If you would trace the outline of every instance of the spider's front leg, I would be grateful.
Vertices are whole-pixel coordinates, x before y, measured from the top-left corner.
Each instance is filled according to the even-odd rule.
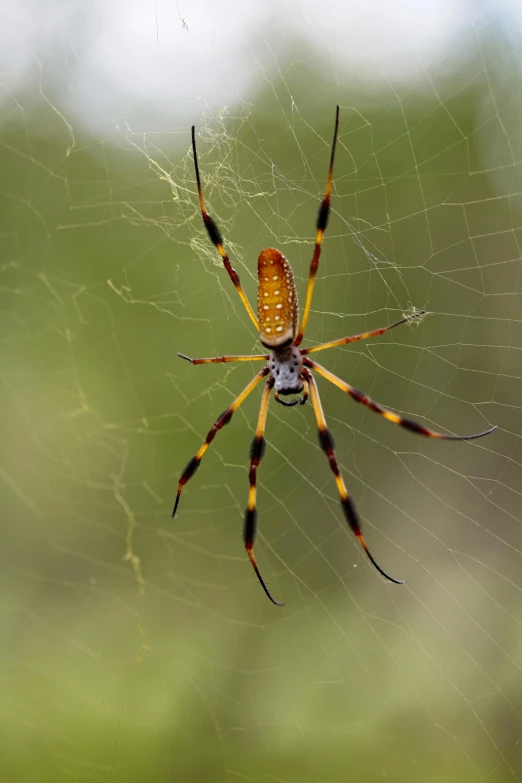
[[[326,421],[322,407],[316,382],[311,373],[306,368],[303,372],[303,376],[309,384],[311,399],[315,414],[319,432],[319,442],[328,459],[330,467],[334,475],[344,514],[350,528],[357,538],[372,565],[388,580],[396,584],[403,584],[402,580],[395,579],[385,572],[378,564],[371,553],[362,534],[360,520],[354,504],[349,495],[339,470],[335,454],[333,438],[327,427]]]
[[[247,385],[241,393],[233,402],[218,418],[208,433],[206,438],[199,450],[186,466],[179,480],[177,493],[172,514],[173,518],[176,514],[181,494],[184,486],[194,474],[199,466],[202,458],[217,433],[223,426],[229,422],[233,414],[258,384],[270,371],[268,366],[262,369]]]
[[[385,408],[371,399],[363,392],[353,387],[332,373],[324,367],[313,361],[304,357],[303,364],[312,369],[350,396],[356,401],[364,405],[384,418],[410,431],[428,438],[447,440],[473,440],[490,434],[497,429],[495,425],[482,432],[466,435],[456,435],[443,433],[430,429],[415,421],[401,416]]]
[[[264,435],[270,395],[274,384],[274,380],[272,376],[267,382],[263,394],[255,435],[251,445],[250,454],[251,458],[249,476],[250,483],[247,510],[245,514],[244,531],[244,542],[247,553],[260,583],[267,597],[275,604],[279,606],[285,605],[272,596],[259,570],[254,556],[253,549],[257,527],[257,512],[256,505],[257,483],[257,469],[265,453],[266,443]]]

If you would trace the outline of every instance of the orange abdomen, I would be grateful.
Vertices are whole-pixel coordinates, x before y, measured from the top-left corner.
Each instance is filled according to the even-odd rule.
[[[298,306],[297,297],[292,270],[286,258],[276,249],[269,248],[262,251],[258,260],[258,315],[261,343],[267,347],[275,349],[288,345],[293,341],[297,330]]]

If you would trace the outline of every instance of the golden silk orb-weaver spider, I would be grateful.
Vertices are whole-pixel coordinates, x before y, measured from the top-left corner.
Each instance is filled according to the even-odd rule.
[[[334,131],[325,194],[318,211],[315,246],[310,268],[303,316],[298,330],[298,304],[292,269],[286,258],[277,249],[269,248],[262,251],[258,260],[258,317],[253,311],[224,247],[222,237],[214,221],[207,211],[203,197],[197,156],[194,125],[192,129],[192,144],[199,202],[204,223],[210,239],[217,249],[228,273],[259,335],[260,342],[270,353],[192,359],[182,353],[177,355],[195,365],[199,364],[265,360],[269,362],[254,377],[232,403],[216,420],[199,450],[186,466],[179,480],[173,513],[175,517],[183,487],[194,474],[213,439],[258,384],[266,378],[255,434],[250,451],[249,491],[244,523],[244,543],[251,563],[264,592],[275,605],[282,605],[271,594],[255,560],[253,549],[257,524],[256,495],[257,470],[265,451],[266,442],[264,435],[270,396],[274,389],[275,401],[288,407],[305,403],[310,395],[318,428],[320,446],[325,453],[334,476],[346,520],[373,566],[389,581],[400,585],[404,582],[388,575],[377,563],[366,544],[358,514],[340,473],[335,454],[333,438],[328,430],[316,382],[312,370],[336,386],[355,400],[397,425],[425,437],[449,440],[470,440],[488,435],[495,430],[495,426],[476,434],[459,436],[437,432],[388,410],[320,365],[308,358],[309,354],[378,336],[425,313],[420,311],[384,327],[352,336],[344,337],[307,348],[300,348],[309,316],[322,243],[329,216],[334,159],[338,135],[339,109],[337,105]],[[302,393],[302,397],[286,402],[281,396]]]

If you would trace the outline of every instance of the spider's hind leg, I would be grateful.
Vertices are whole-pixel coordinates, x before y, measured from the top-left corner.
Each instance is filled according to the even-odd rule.
[[[214,220],[207,211],[202,191],[201,180],[196,147],[195,128],[193,125],[191,130],[192,140],[192,145],[197,186],[198,195],[202,217],[206,229],[210,240],[214,245],[218,251],[229,276],[233,283],[247,311],[249,316],[257,331],[259,331],[259,322],[242,287],[239,277],[236,271],[232,266],[228,255],[224,249],[222,236]]]

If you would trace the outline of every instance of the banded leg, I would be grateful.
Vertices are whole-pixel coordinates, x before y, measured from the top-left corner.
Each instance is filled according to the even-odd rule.
[[[305,349],[301,349],[301,354],[305,355],[331,348],[340,346],[381,335],[398,326],[408,322],[425,314],[426,310],[422,310],[395,322],[385,327],[356,335],[338,339],[324,343]]]
[[[269,360],[269,354],[259,355],[247,355],[227,356],[204,358],[199,358],[193,359],[179,352],[178,351],[178,356],[188,361],[193,365],[197,365],[209,363],[215,363],[238,362],[264,360]]]
[[[249,480],[250,484],[247,509],[245,514],[244,527],[244,539],[245,547],[258,579],[265,593],[272,602],[279,606],[285,605],[272,596],[259,570],[253,552],[257,523],[256,497],[257,489],[257,469],[266,449],[266,442],[264,436],[269,400],[274,383],[274,379],[270,378],[267,382],[263,393],[255,435],[251,445],[250,455],[251,459],[250,463]]]
[[[343,391],[348,394],[355,400],[364,405],[393,423],[398,425],[408,430],[425,437],[447,440],[472,440],[482,437],[491,433],[498,428],[496,425],[482,432],[469,435],[455,435],[443,433],[429,429],[418,423],[386,409],[372,400],[365,394],[346,383],[322,366],[306,358],[303,358],[303,364],[312,369]]]
[[[388,580],[396,584],[403,584],[403,580],[398,580],[390,576],[378,565],[367,546],[362,533],[359,517],[355,507],[346,489],[343,479],[340,474],[335,454],[333,437],[328,430],[315,380],[310,372],[304,370],[303,375],[309,384],[311,400],[314,410],[318,427],[320,445],[327,457],[335,479],[345,517],[350,528],[357,538],[372,565]]]
[[[334,160],[338,134],[339,118],[339,106],[337,106],[333,139],[327,181],[324,198],[319,208],[316,226],[317,230],[314,252],[309,273],[309,277],[304,308],[303,315],[299,331],[295,339],[294,344],[299,346],[303,338],[310,312],[316,274],[318,267],[324,233],[327,226],[330,208],[330,200]]]
[[[218,418],[208,433],[204,442],[197,453],[189,462],[185,468],[179,480],[178,489],[172,514],[173,518],[175,516],[183,487],[194,474],[199,466],[202,458],[216,434],[223,426],[229,422],[233,414],[247,397],[264,377],[269,373],[269,368],[265,367],[250,381],[242,392],[222,414]]]
[[[199,200],[203,221],[211,241],[221,255],[224,265],[257,331],[259,331],[259,325],[258,320],[253,310],[241,285],[238,274],[232,266],[229,258],[223,246],[223,240],[220,232],[214,220],[207,212],[202,192],[199,168],[196,149],[195,132],[195,126],[192,126],[192,144]]]

